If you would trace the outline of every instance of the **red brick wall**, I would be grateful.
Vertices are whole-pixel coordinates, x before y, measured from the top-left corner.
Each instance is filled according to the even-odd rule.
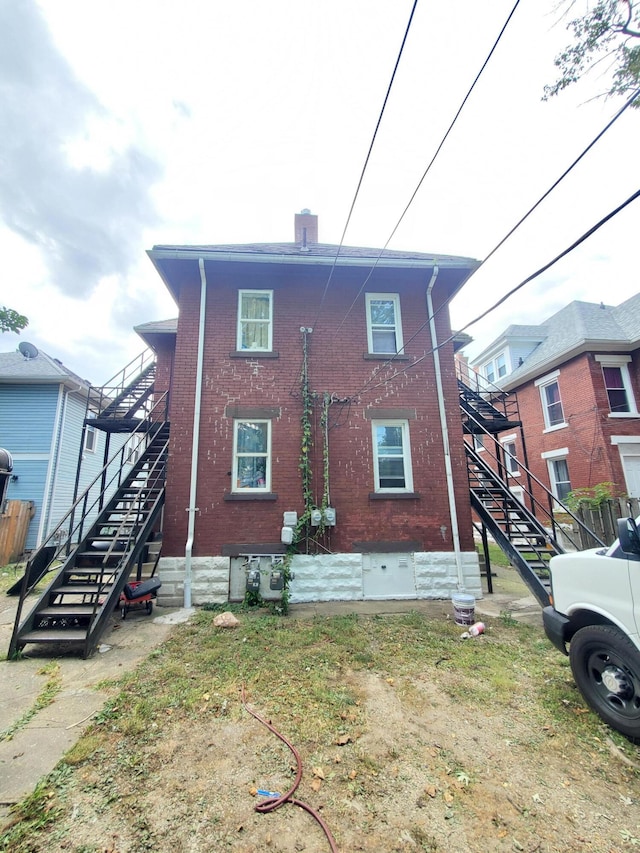
[[[325,391],[334,396],[329,418],[330,496],[337,513],[337,524],[325,541],[332,551],[353,551],[355,541],[418,542],[418,550],[451,550],[452,543],[441,432],[432,353],[415,367],[403,372],[410,362],[400,360],[385,368],[383,359],[373,361],[362,357],[367,350],[364,291],[358,294],[367,272],[337,269],[325,293],[328,269],[316,273],[277,267],[246,266],[242,275],[237,264],[227,272],[207,268],[208,287],[199,458],[195,555],[220,554],[223,544],[279,542],[284,510],[303,510],[299,465],[301,404],[299,379],[303,356],[301,326],[314,328],[309,337],[309,387],[321,397]],[[197,351],[200,281],[195,278],[182,284],[179,323],[171,384],[171,442],[163,553],[170,556],[185,553]],[[226,406],[280,407],[280,417],[272,422],[272,490],[277,500],[224,501],[231,490],[233,419],[225,416]],[[369,494],[374,491],[371,419],[364,416],[368,407],[416,411],[409,424],[416,499],[371,500]],[[389,273],[376,270],[365,291],[400,293],[403,332],[408,356],[421,357],[432,348],[426,321],[425,274],[411,271],[390,278]],[[274,324],[273,347],[279,358],[229,356],[236,350],[237,291],[242,287],[274,290]],[[452,346],[450,342],[440,350],[446,401],[450,411],[449,430],[462,547],[472,549],[469,502]],[[323,492],[320,406],[316,407],[317,442],[313,452],[314,474],[313,487],[319,504]],[[439,340],[450,337],[448,313],[445,309],[436,316]],[[170,360],[164,355],[159,370],[165,378],[170,374]],[[434,299],[437,308],[442,295],[435,286]]]

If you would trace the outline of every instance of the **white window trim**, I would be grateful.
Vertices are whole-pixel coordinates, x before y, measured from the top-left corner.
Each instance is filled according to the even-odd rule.
[[[507,475],[511,477],[521,477],[520,463],[515,454],[512,455],[512,460],[518,467],[513,472],[509,468],[509,461],[505,456],[505,467]],[[512,434],[501,438],[500,441],[504,451],[504,445],[509,444],[516,444],[517,438],[516,434]]]
[[[388,300],[394,302],[394,309],[395,323],[394,328],[396,340],[396,353],[401,353],[404,349],[400,303],[400,297],[398,293],[365,293],[368,352],[369,354],[382,355],[389,355],[394,353],[378,351],[374,349],[373,342],[373,332],[371,318],[371,302],[379,300]]]
[[[239,418],[234,420],[233,429],[233,450],[232,473],[232,493],[247,494],[263,494],[271,492],[271,479],[272,457],[271,443],[272,427],[272,423],[270,419],[260,418]],[[237,486],[238,472],[238,458],[237,447],[238,425],[242,423],[266,423],[268,427],[267,432],[267,448],[265,456],[266,460],[265,469],[265,487],[243,487],[241,488]],[[263,455],[258,453],[246,454],[249,455]]]
[[[376,420],[372,420],[372,435],[374,470],[374,492],[379,493],[383,493],[396,494],[413,492],[413,480],[412,471],[409,426],[408,420],[400,419],[380,419]],[[378,464],[378,455],[376,429],[380,426],[400,426],[402,429],[402,445],[403,453],[402,457],[404,466],[405,486],[401,488],[380,487],[380,480]]]
[[[243,289],[238,291],[237,322],[236,350],[249,353],[254,352],[271,352],[273,345],[273,306],[274,308],[273,290],[259,289]],[[256,347],[242,349],[242,323],[248,321],[243,319],[241,315],[242,303],[242,297],[246,295],[269,296],[269,320],[264,322],[268,322],[268,344],[266,348]]]
[[[534,385],[539,388],[540,397],[545,427],[542,434],[552,432],[568,427],[564,414],[564,406],[562,403],[562,396],[560,393],[560,401],[563,413],[563,420],[561,423],[550,425],[548,415],[548,407],[545,395],[545,388],[554,382],[558,382],[558,389],[560,392],[559,383],[560,370],[557,370],[534,381]]]
[[[97,452],[97,446],[98,442],[97,431],[95,427],[86,423],[85,427],[83,447],[83,452],[89,453],[93,454]],[[92,447],[88,446],[90,434],[92,437]],[[88,418],[95,418],[95,414],[89,413]]]
[[[510,355],[508,348],[499,351],[493,356],[485,361],[481,368],[481,372],[485,380],[495,385],[502,379],[504,379],[511,372]],[[499,374],[497,362],[501,355],[504,359],[505,372],[501,377]],[[489,366],[493,367],[494,379],[489,379],[487,374]]]
[[[640,417],[632,386],[628,365],[632,360],[630,355],[610,355],[596,354],[594,357],[596,361],[600,363],[601,367],[619,367],[624,389],[626,393],[629,406],[629,412],[609,412],[608,417],[613,419],[620,418],[629,418]],[[605,382],[605,393],[607,391]]]
[[[551,488],[551,492],[557,501],[562,501],[557,492],[557,485],[553,463],[555,461],[563,459],[568,460],[569,451],[567,447],[541,453],[541,458],[545,460],[547,464],[548,475]]]

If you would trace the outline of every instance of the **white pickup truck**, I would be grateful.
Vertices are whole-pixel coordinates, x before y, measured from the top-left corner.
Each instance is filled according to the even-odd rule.
[[[552,595],[551,606],[543,608],[544,631],[552,643],[569,658],[575,681],[586,702],[609,725],[636,743],[640,743],[640,582],[640,519],[619,519],[618,526],[619,538],[610,547],[554,556],[550,562]]]

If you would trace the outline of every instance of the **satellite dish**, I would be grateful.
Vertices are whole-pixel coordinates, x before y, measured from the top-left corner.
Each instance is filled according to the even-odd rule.
[[[39,352],[37,348],[32,344],[26,341],[20,343],[18,349],[25,359],[29,360],[34,359],[38,356]]]

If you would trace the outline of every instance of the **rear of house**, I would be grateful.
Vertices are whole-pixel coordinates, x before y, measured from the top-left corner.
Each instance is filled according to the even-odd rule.
[[[402,598],[447,598],[460,588],[481,595],[480,575],[472,534],[467,477],[447,303],[476,265],[472,259],[325,245],[317,242],[317,218],[306,211],[296,217],[295,243],[233,246],[155,246],[148,254],[179,306],[179,318],[136,328],[157,353],[156,392],[169,391],[170,449],[160,571],[164,599],[173,603],[241,600],[249,588],[266,599],[281,596],[283,560],[293,573],[290,601]]]

